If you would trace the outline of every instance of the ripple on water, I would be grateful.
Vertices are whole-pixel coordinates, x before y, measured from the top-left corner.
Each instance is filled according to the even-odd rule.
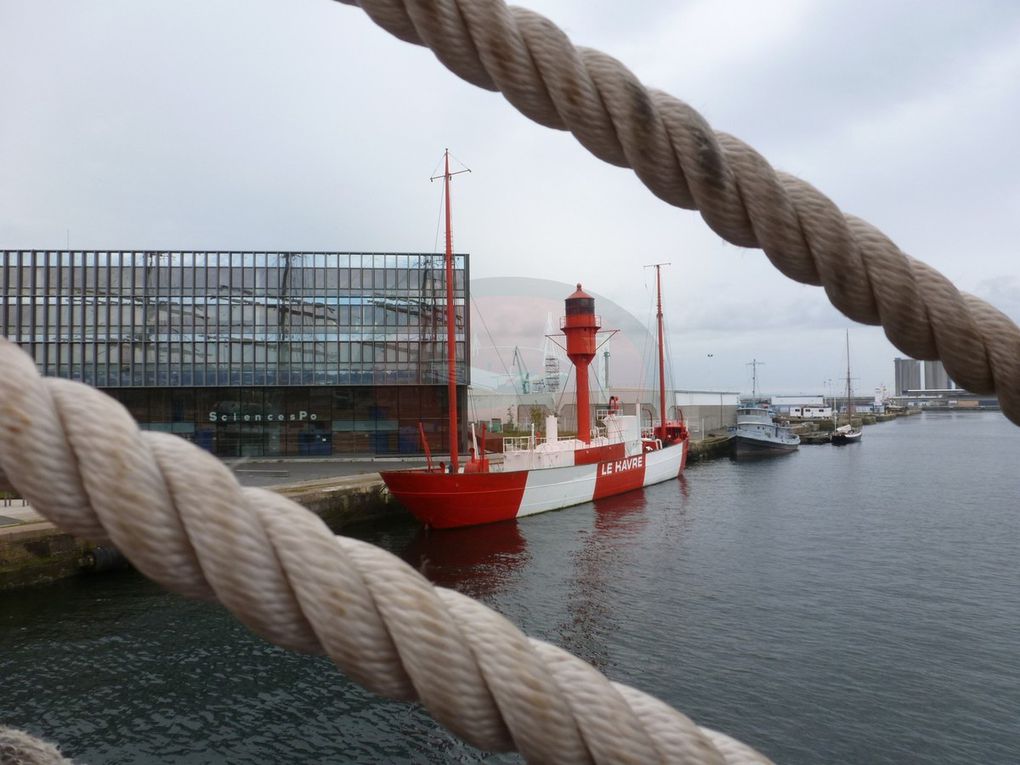
[[[358,532],[398,554],[438,583],[486,600],[533,636],[564,646],[616,678],[659,696],[703,724],[741,738],[783,763],[1020,762],[1020,663],[1016,659],[1020,625],[1020,514],[1020,433],[997,414],[904,419],[867,428],[864,444],[845,448],[807,447],[786,458],[739,464],[724,460],[690,466],[684,480],[525,521],[450,532],[421,533],[412,523],[391,523]],[[378,700],[343,678],[322,658],[290,654],[263,643],[214,607],[169,595],[129,572],[0,596],[0,718],[62,743],[66,752],[88,763],[234,763],[275,761],[377,763],[515,762],[516,756],[479,754],[440,729],[414,706]]]

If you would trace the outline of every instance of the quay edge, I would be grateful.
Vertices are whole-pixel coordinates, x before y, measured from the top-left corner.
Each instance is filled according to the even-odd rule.
[[[92,541],[78,539],[70,534],[61,531],[45,520],[9,526],[0,527],[0,591],[48,583],[60,579],[79,574],[82,569],[80,562],[95,545]]]
[[[693,462],[728,457],[732,449],[732,437],[728,435],[710,435],[700,441],[690,441],[689,448],[688,461]]]
[[[62,531],[27,508],[15,510],[0,507],[0,515],[16,520],[14,524],[0,526],[0,591],[17,589],[45,584],[87,572],[91,568],[98,570],[119,565],[118,554],[107,544],[77,538]],[[391,516],[403,515],[407,512],[391,498],[377,472],[353,476],[315,480],[273,487],[272,490],[302,505],[321,517],[331,529],[336,530]]]

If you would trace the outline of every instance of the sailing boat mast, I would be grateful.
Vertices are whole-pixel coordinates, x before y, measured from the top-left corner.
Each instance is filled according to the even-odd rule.
[[[444,175],[434,176],[429,180],[435,180],[441,176],[444,180],[444,196],[446,239],[445,264],[446,280],[447,346],[448,405],[449,413],[450,468],[452,473],[456,474],[458,470],[458,448],[459,436],[457,402],[456,353],[455,311],[454,296],[454,269],[451,222],[450,183],[453,175],[471,171],[466,169],[451,173],[449,163],[449,149],[444,150]]]
[[[847,329],[846,332],[847,371],[847,401],[848,423],[852,428],[853,407],[853,403],[851,395],[851,372],[850,365],[849,342],[849,333]]]

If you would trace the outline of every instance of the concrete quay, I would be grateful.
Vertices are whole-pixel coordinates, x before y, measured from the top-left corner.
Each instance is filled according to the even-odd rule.
[[[696,441],[692,440],[689,445],[688,462],[701,461],[729,456],[732,448],[732,436],[727,434],[710,434],[703,439]]]
[[[82,569],[80,562],[95,545],[87,541],[78,539],[59,530],[26,505],[0,506],[0,590],[10,589],[48,582],[77,574]]]
[[[123,559],[108,545],[77,538],[60,530],[27,505],[0,505],[0,591],[47,583],[92,570],[96,571],[123,564]],[[312,479],[266,487],[308,508],[321,517],[331,529],[338,530],[358,523],[407,512],[390,498],[377,472],[382,465],[375,462],[358,461],[341,463],[305,463],[267,468],[262,464],[250,468],[260,474],[247,481],[241,474],[242,483],[257,483],[263,480],[283,480],[295,476],[314,475]]]

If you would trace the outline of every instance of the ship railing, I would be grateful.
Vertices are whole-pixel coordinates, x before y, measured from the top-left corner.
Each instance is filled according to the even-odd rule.
[[[576,435],[571,434],[569,435],[558,435],[554,443],[560,443],[576,441]],[[544,436],[540,436],[536,435],[536,445],[542,444],[551,443],[549,439]],[[600,428],[594,427],[591,430],[592,439],[600,435]]]
[[[532,447],[532,441],[531,436],[512,436],[503,438],[503,453],[529,451]]]
[[[508,436],[503,438],[503,453],[514,452],[528,451],[541,444],[550,443],[548,439],[541,435],[536,434],[533,441],[532,436]],[[591,435],[592,439],[599,438],[608,438],[607,429],[601,426],[595,426],[591,428]],[[574,441],[577,435],[559,435],[555,443]]]
[[[571,441],[576,439],[576,435],[558,435],[557,442]],[[548,440],[543,437],[539,442],[548,442]]]

